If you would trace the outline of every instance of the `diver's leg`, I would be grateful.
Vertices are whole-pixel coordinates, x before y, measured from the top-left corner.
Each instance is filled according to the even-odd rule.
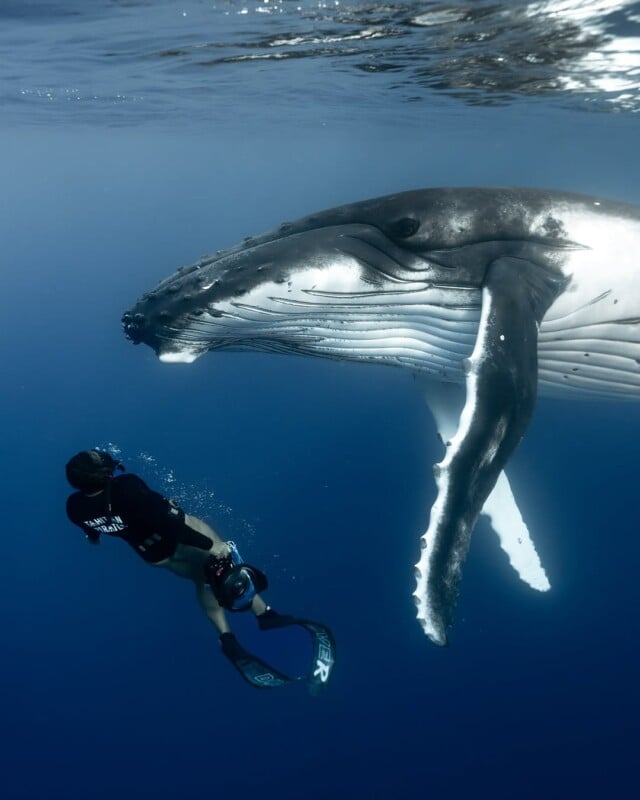
[[[231,551],[226,542],[224,542],[211,526],[202,520],[192,515],[185,514],[185,524],[212,540],[211,553],[216,556],[225,556]]]
[[[185,544],[178,544],[173,555],[158,565],[167,569],[180,577],[192,580],[195,584],[202,581],[204,565],[209,557],[211,551],[207,551]]]
[[[184,545],[180,545],[176,553],[167,565],[170,570],[182,577],[191,578],[195,582],[198,599],[206,614],[221,632],[225,632],[229,630],[223,611],[207,584],[199,585],[204,564],[201,558],[203,551]],[[230,552],[230,545],[223,541],[213,528],[201,519],[194,516],[185,514],[185,524],[212,540],[212,545],[206,556],[226,557]],[[257,593],[252,601],[251,609],[257,617],[264,613],[268,606]],[[217,608],[209,609],[209,602],[214,602]],[[219,623],[223,623],[225,627],[221,628]]]
[[[209,585],[199,580],[196,584],[196,595],[199,602],[207,617],[215,626],[220,634],[229,633],[230,629],[224,610],[219,604],[214,595]]]
[[[190,515],[185,515],[185,524],[202,534],[208,537],[212,540],[213,544],[209,552],[217,557],[222,557],[227,556],[230,552],[230,547],[207,523],[200,519]],[[260,596],[256,594],[251,605],[251,609],[256,616],[260,616],[267,609],[267,605]]]
[[[257,618],[266,611],[268,607],[267,605],[257,593],[253,599],[251,605],[251,610]]]

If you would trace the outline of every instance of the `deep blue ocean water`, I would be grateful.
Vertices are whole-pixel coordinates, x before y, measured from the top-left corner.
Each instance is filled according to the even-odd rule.
[[[540,400],[528,434],[510,464],[511,482],[553,586],[539,595],[517,579],[490,532],[480,523],[468,555],[450,648],[437,649],[422,634],[412,606],[413,568],[435,493],[431,469],[440,454],[434,426],[409,375],[395,369],[245,353],[209,354],[190,366],[161,364],[147,347],[134,347],[121,335],[120,316],[140,294],[183,263],[315,210],[400,190],[430,186],[523,185],[584,192],[639,203],[640,4],[617,2],[466,3],[276,2],[57,2],[0,1],[0,154],[2,282],[4,548],[0,568],[3,610],[1,796],[5,798],[322,798],[636,798],[639,732],[638,433],[640,406]],[[331,684],[319,698],[298,687],[262,693],[246,685],[219,653],[218,641],[186,582],[144,565],[124,543],[110,540],[91,548],[65,518],[64,463],[77,449],[115,445],[129,467],[209,521],[270,575],[269,602],[279,610],[323,620],[335,631],[339,656]],[[256,635],[253,619],[233,619],[242,642],[271,656],[275,639]],[[296,637],[281,637],[285,659],[295,660]]]

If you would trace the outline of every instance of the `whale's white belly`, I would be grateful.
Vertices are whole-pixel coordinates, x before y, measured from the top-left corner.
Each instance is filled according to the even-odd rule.
[[[625,399],[640,398],[640,224],[624,218],[603,220],[595,215],[572,213],[562,210],[563,217],[569,238],[583,246],[566,253],[563,269],[569,281],[566,289],[551,306],[541,324],[538,343],[540,393],[559,396],[603,397]]]

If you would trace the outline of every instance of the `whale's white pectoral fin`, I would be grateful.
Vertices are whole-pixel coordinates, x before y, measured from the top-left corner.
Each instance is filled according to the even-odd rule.
[[[463,362],[466,374],[465,402],[455,435],[447,446],[444,458],[434,468],[437,490],[427,531],[421,538],[421,554],[415,569],[416,589],[413,594],[419,620],[425,632],[436,644],[443,645],[447,643],[447,630],[452,622],[462,568],[477,519],[494,488],[505,465],[524,435],[535,407],[537,383],[537,340],[540,321],[559,290],[560,280],[552,270],[541,272],[537,264],[525,259],[502,255],[492,262],[486,274],[482,292],[482,309],[477,336],[471,356]]]
[[[523,581],[535,590],[544,591],[550,589],[550,584],[535,548],[528,529],[519,510],[504,470],[500,475],[493,490],[485,502],[481,513],[487,516],[511,565]],[[459,419],[464,403],[465,390],[462,385],[451,383],[439,383],[420,373],[415,373],[415,378],[421,389],[427,405],[433,415],[440,438],[445,445],[453,438],[457,429]]]
[[[426,403],[433,415],[440,438],[445,445],[452,439],[456,432],[465,399],[465,388],[461,384],[440,382],[426,374],[414,372],[414,377],[422,392]]]
[[[493,490],[483,506],[482,513],[487,516],[511,565],[516,571],[521,579],[531,587],[539,591],[548,591],[551,586],[525,523],[514,498],[507,476],[504,471],[500,475]]]

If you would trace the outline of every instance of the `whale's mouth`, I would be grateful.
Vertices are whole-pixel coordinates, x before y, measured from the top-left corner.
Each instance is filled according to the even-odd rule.
[[[382,362],[415,367],[426,362],[447,372],[453,363],[467,356],[479,315],[482,266],[496,242],[420,253],[393,240],[375,225],[355,224],[333,225],[253,240],[182,269],[140,299],[122,318],[127,339],[150,346],[164,363],[190,363],[209,350],[247,350]],[[463,267],[471,246],[475,249],[473,273]]]
[[[260,237],[180,269],[138,300],[121,318],[126,337],[135,344],[146,343],[167,360],[172,360],[170,342],[180,343],[179,349],[196,357],[201,348],[193,337],[198,330],[225,330],[225,326],[212,324],[218,317],[221,323],[233,317],[235,305],[260,294],[260,286],[268,287],[272,295],[295,296],[304,290],[351,296],[380,289],[385,284],[400,284],[410,281],[420,281],[425,268],[423,258],[392,243],[378,228],[368,225],[335,225],[297,232]],[[318,278],[304,287],[302,273],[309,275],[311,270],[316,272]],[[217,345],[211,340],[205,350]]]
[[[136,344],[148,344],[164,362],[190,363],[209,350],[225,349],[308,354],[340,353],[340,340],[349,354],[351,340],[367,338],[375,339],[395,331],[397,336],[407,338],[407,330],[422,326],[416,307],[433,306],[436,317],[441,309],[478,308],[479,283],[459,268],[455,253],[442,251],[423,254],[390,238],[376,225],[338,224],[261,237],[183,268],[141,298],[122,318],[125,336]]]

